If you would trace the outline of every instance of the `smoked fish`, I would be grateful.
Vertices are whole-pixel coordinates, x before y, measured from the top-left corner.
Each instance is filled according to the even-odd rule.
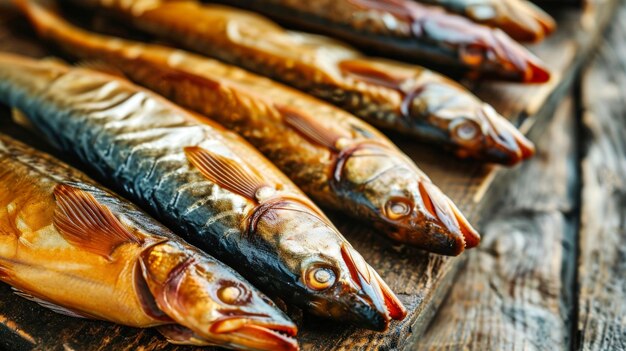
[[[467,72],[469,78],[484,78],[510,80],[526,83],[543,83],[549,79],[550,73],[543,62],[501,30],[477,23],[460,15],[449,12],[438,6],[427,5],[409,0],[323,0],[309,1],[287,0],[211,0],[231,6],[236,6],[261,13],[290,26],[331,36],[380,55],[396,57],[433,66],[443,71]]]
[[[20,2],[40,36],[53,41],[74,57],[104,63],[135,81],[152,89],[180,104],[196,111],[239,133],[261,151],[302,189],[319,204],[344,211],[357,218],[370,220],[392,239],[438,253],[455,255],[478,244],[480,237],[457,208],[410,159],[375,129],[344,111],[269,80],[207,58],[162,46],[144,44],[89,33],[66,22],[51,9],[40,5],[38,1],[24,0]],[[517,157],[519,148],[510,151],[511,157]]]
[[[140,328],[157,327],[171,342],[179,344],[214,345],[242,350],[293,351],[299,349],[294,337],[298,328],[270,300],[229,267],[183,241],[129,202],[107,191],[78,171],[53,158],[0,134],[0,280],[11,285],[17,294],[61,314],[77,317],[103,320]]]
[[[525,0],[414,0],[422,3],[444,7],[448,11],[454,12],[467,17],[476,22],[501,29],[514,39],[520,41],[538,42],[553,32],[556,28],[556,22],[552,17],[536,5],[529,1]]]
[[[283,174],[239,136],[203,117],[183,109],[159,96],[118,77],[82,68],[73,68],[61,63],[2,53],[0,57],[0,101],[22,112],[33,126],[55,147],[78,158],[96,174],[192,243],[235,269],[264,292],[318,315],[344,321],[375,330],[385,330],[392,319],[404,319],[407,310],[377,273],[343,237],[320,210]]]
[[[356,51],[332,39],[302,33],[288,32],[260,16],[244,11],[218,5],[203,5],[193,1],[166,1],[162,0],[129,2],[120,0],[103,1],[88,0],[79,2],[116,13],[138,28],[191,49],[293,86],[319,98],[326,100],[377,126],[402,132],[416,137],[420,140],[446,145],[460,157],[470,157],[510,165],[515,164],[534,155],[534,146],[503,117],[456,82],[421,67],[385,60],[365,57]]]

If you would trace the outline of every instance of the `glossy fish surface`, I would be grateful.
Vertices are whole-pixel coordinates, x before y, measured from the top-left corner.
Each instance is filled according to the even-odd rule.
[[[71,25],[34,1],[24,1],[24,9],[42,37],[49,38],[74,56],[106,63],[138,82],[168,97],[182,105],[208,116],[242,135],[269,158],[319,204],[342,210],[357,218],[370,220],[393,239],[439,253],[457,254],[478,244],[480,237],[452,202],[437,189],[423,172],[385,137],[365,123],[344,111],[269,80],[200,56],[160,46],[143,44],[89,33]]]
[[[262,13],[292,26],[339,38],[367,50],[386,56],[397,56],[440,67],[445,70],[454,69],[471,72],[467,75],[474,78],[485,77],[531,83],[541,83],[549,80],[550,74],[543,62],[500,30],[476,23],[462,16],[448,12],[440,7],[417,3],[411,0],[326,0],[308,1],[286,0],[218,0],[214,1],[232,6],[237,6]]]
[[[554,19],[540,8],[531,2],[526,0],[415,0],[422,3],[441,6],[448,10],[465,16],[476,22],[484,24],[501,29],[516,40],[537,42],[553,32],[556,27],[556,23]]]
[[[470,157],[510,165],[516,164],[534,155],[534,146],[512,125],[490,106],[484,103],[458,84],[440,75],[419,67],[386,60],[367,58],[356,51],[332,39],[301,33],[286,31],[275,24],[255,14],[218,5],[203,5],[189,1],[153,1],[147,2],[101,1],[93,0],[80,3],[112,11],[132,22],[134,26],[194,50],[286,83],[332,103],[377,126],[402,132],[425,140],[444,145],[461,157]]]
[[[0,57],[0,99],[5,103],[24,112],[32,124],[60,149],[78,157],[97,174],[115,184],[117,188],[196,245],[231,266],[265,292],[278,296],[313,313],[377,330],[385,330],[392,319],[401,319],[407,314],[401,303],[380,277],[350,245],[317,207],[283,174],[239,136],[208,120],[185,110],[154,94],[136,86],[121,78],[86,69],[72,68],[58,63],[35,60],[3,53]]]
[[[59,161],[0,134],[0,280],[12,285],[17,294],[56,312],[76,317],[104,320],[140,328],[157,327],[161,330],[177,328],[195,336],[195,340],[180,338],[171,341],[180,344],[215,345],[244,350],[298,350],[298,345],[292,337],[296,332],[296,326],[266,297],[229,267],[184,242],[163,226],[126,201],[101,188],[83,174]],[[221,325],[236,322],[238,326],[225,330]],[[255,336],[262,332],[266,337],[262,340]]]

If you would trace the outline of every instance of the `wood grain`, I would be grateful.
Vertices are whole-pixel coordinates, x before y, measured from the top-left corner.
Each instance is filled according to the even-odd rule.
[[[577,160],[575,140],[571,137],[575,130],[573,102],[568,98],[560,107],[553,123],[538,144],[540,152],[538,156],[507,176],[506,195],[490,211],[490,218],[484,229],[483,241],[480,247],[469,254],[468,268],[460,274],[452,290],[432,324],[422,338],[414,345],[414,349],[485,350],[555,350],[564,348],[569,331],[566,308],[561,309],[562,301],[561,273],[564,256],[564,245],[571,247],[575,229],[567,215],[576,208]]]
[[[436,312],[453,283],[467,256],[452,258],[427,254],[418,250],[390,243],[365,226],[335,214],[331,216],[346,236],[398,294],[409,310],[409,318],[399,323],[394,323],[387,333],[374,333],[306,316],[292,315],[301,326],[299,339],[304,350],[394,350],[407,348],[419,338]],[[539,56],[551,58],[553,50],[559,52],[558,58],[550,62],[556,77],[550,84],[539,87],[523,87],[510,84],[487,84],[476,87],[478,93],[499,108],[500,112],[518,124],[524,123],[523,127],[534,138],[543,132],[541,125],[547,123],[562,96],[567,92],[577,71],[593,46],[594,40],[605,23],[614,0],[598,0],[603,6],[588,8],[585,12],[575,9],[566,9],[558,18],[563,18],[560,31],[545,44],[533,48]],[[140,331],[100,322],[77,320],[57,315],[12,295],[8,287],[0,284],[0,344],[15,349],[32,349],[34,340],[34,349],[59,350],[154,350],[158,349],[185,350],[190,348],[167,346],[161,337],[151,330]],[[414,139],[392,136],[399,146],[412,157],[459,206],[473,222],[480,224],[483,217],[489,220],[491,213],[481,210],[506,194],[506,173],[499,168],[468,161],[460,161],[443,154],[434,147],[416,144]],[[51,51],[34,40],[32,32],[22,19],[6,8],[0,7],[0,50],[7,50],[40,57],[50,55]],[[45,151],[52,151],[37,138],[8,122],[8,109],[0,110],[0,130],[36,145]],[[551,219],[538,219],[538,225],[550,225],[558,229],[560,224]],[[582,18],[592,18],[593,27],[581,27]]]
[[[582,91],[584,99],[585,151],[582,165],[583,179],[582,202],[582,219],[579,243],[580,251],[578,270],[578,322],[576,328],[576,348],[580,350],[626,350],[626,137],[626,29],[626,7],[622,6],[615,21],[604,42],[597,58],[584,76]]]

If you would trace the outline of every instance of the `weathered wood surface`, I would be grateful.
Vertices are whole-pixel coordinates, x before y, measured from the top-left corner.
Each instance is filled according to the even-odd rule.
[[[622,6],[598,56],[584,77],[582,86],[585,130],[584,139],[585,146],[582,164],[583,185],[578,270],[578,304],[575,347],[580,350],[626,350],[626,103],[626,7]]]
[[[378,334],[315,319],[308,316],[296,317],[302,325],[299,339],[304,350],[336,350],[347,349],[370,350],[393,350],[407,348],[422,334],[446,295],[466,257],[452,258],[430,255],[407,247],[394,245],[383,239],[364,226],[337,216],[332,217],[353,244],[380,273],[410,310],[409,318],[402,322],[393,324],[387,333]],[[609,4],[615,4],[614,0],[598,0],[599,6],[592,6],[584,12],[568,8],[558,15],[562,27],[547,43],[533,48],[539,56],[548,58],[556,78],[547,85],[539,87],[521,87],[508,84],[488,84],[476,88],[478,93],[518,124],[528,120],[523,127],[527,131],[535,121],[548,120],[560,99],[569,88],[576,73],[611,12]],[[122,350],[189,349],[181,347],[167,346],[161,337],[151,330],[140,331],[99,322],[78,320],[56,315],[33,304],[13,296],[5,285],[0,285],[0,343],[11,348],[30,349]],[[498,168],[467,161],[459,161],[443,154],[432,147],[420,145],[406,138],[394,137],[395,141],[410,155],[459,206],[473,222],[481,223],[481,207],[491,203],[506,189],[504,177],[496,176]],[[42,57],[51,53],[35,41],[27,25],[7,8],[0,8],[0,49]],[[46,151],[51,151],[31,135],[10,124],[7,110],[0,110],[0,130],[35,143]],[[580,26],[583,18],[592,19],[591,26]],[[536,124],[530,135],[539,135],[542,129]],[[554,61],[553,51],[559,53]]]
[[[506,176],[508,182],[505,193],[489,210],[489,219],[484,227],[481,246],[469,253],[467,269],[459,274],[457,282],[424,336],[413,346],[414,350],[442,349],[461,350],[559,350],[568,345],[569,318],[567,306],[572,302],[562,293],[561,278],[563,264],[573,265],[575,262],[572,249],[576,222],[571,216],[577,206],[577,148],[575,136],[574,102],[568,97],[557,111],[555,119],[538,144],[540,152],[536,157]]]

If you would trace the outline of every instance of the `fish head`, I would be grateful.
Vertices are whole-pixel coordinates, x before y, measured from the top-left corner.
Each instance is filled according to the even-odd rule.
[[[414,124],[419,124],[422,128],[430,130],[430,137],[435,141],[448,145],[455,151],[456,155],[462,158],[472,158],[507,165],[514,165],[533,156],[535,152],[535,146],[520,131],[488,104],[482,102],[451,81],[426,83],[419,92],[410,96],[405,113]]]
[[[290,286],[294,299],[312,313],[324,317],[351,322],[358,326],[374,330],[385,330],[392,319],[402,319],[407,314],[403,305],[372,267],[367,264],[363,258],[341,235],[325,216],[308,200],[284,197],[272,201],[265,202],[252,219],[251,228],[255,235],[264,237],[266,242],[272,243],[265,250],[276,250],[276,254],[283,267],[292,278]],[[286,279],[283,277],[276,277],[275,281]]]
[[[291,351],[299,349],[294,337],[297,332],[297,327],[273,302],[232,270],[196,249],[171,242],[165,242],[151,247],[142,254],[140,261],[141,280],[137,284],[140,288],[145,281],[144,297],[147,289],[153,299],[144,305],[156,307],[177,323],[191,330],[200,338],[214,344],[245,350],[272,350]]]
[[[457,255],[465,249],[476,246],[480,242],[480,237],[450,199],[437,188],[424,173],[419,170],[409,158],[390,146],[376,143],[362,143],[341,153],[338,160],[332,185],[356,206],[353,210],[363,217],[371,219],[377,226],[394,240],[410,244],[433,252],[450,255]]]
[[[536,5],[530,2],[521,0],[502,0],[500,1],[478,1],[467,6],[465,12],[468,16],[476,21],[490,24],[503,29],[507,33],[512,36],[514,40],[537,42],[554,31],[556,27],[556,22],[552,17]]]
[[[459,61],[471,71],[490,78],[495,78],[528,83],[545,83],[552,77],[550,71],[542,61],[523,46],[515,41],[502,30],[478,24],[469,19],[462,16],[452,15],[441,9],[437,9],[420,13],[416,11],[413,29],[414,34],[419,37],[424,36],[433,41],[443,44],[452,50],[451,54],[455,60]],[[412,3],[411,7],[424,6]]]

